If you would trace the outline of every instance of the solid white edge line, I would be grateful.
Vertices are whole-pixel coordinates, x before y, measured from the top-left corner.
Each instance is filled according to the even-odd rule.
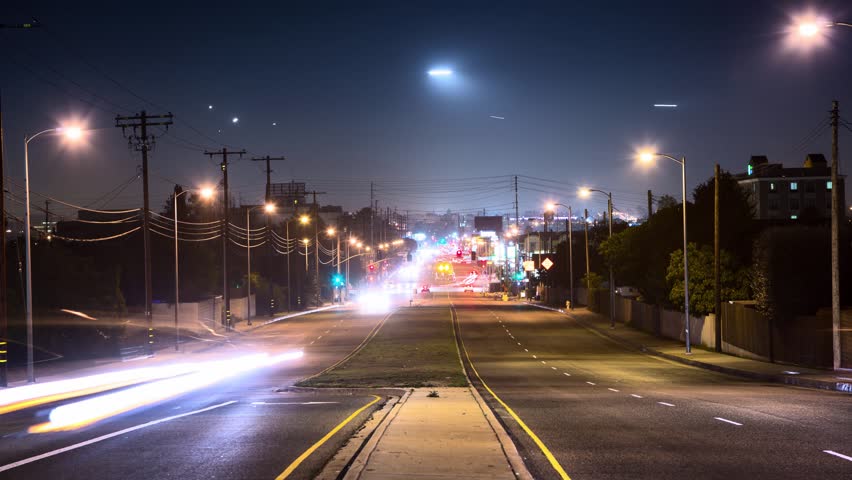
[[[844,459],[848,461],[852,461],[852,457],[844,455],[834,451],[830,450],[823,450],[823,452],[840,458]]]
[[[40,460],[86,446],[141,429],[180,418],[208,411],[236,403],[238,402],[233,400],[197,410],[155,420],[118,431],[103,435],[98,437],[65,447],[61,448],[5,465],[0,466],[0,472],[9,470]]]
[[[727,423],[738,426],[742,426],[743,424],[720,417],[714,417],[714,419]]]
[[[298,402],[270,402],[258,401],[256,402],[251,402],[251,405],[310,405],[333,404],[337,404],[340,402],[330,401],[320,401]]]

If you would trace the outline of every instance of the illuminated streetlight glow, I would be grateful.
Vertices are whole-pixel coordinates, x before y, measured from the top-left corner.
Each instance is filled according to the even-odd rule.
[[[209,199],[213,197],[215,192],[213,188],[209,187],[205,187],[199,190],[199,194],[202,199]]]
[[[77,140],[81,138],[83,134],[83,130],[80,127],[74,126],[70,127],[63,127],[57,128],[57,132],[61,133],[62,135],[71,140]]]
[[[267,213],[274,213],[276,209],[276,208],[275,204],[271,203],[268,203],[264,205],[264,211]]]
[[[235,124],[239,122],[239,118],[237,117],[233,117],[232,119],[232,123]]]
[[[435,77],[442,77],[449,76],[453,75],[453,71],[450,69],[433,69],[428,71],[428,75]]]
[[[304,225],[304,224],[308,224],[310,222],[310,218],[306,215],[301,215],[299,219],[299,222]]]
[[[582,198],[586,198],[590,196],[592,191],[588,188],[579,188],[578,195]]]
[[[806,22],[808,23],[803,23],[799,25],[798,30],[799,34],[806,37],[812,37],[819,33],[819,28],[816,24],[811,22]]]
[[[648,163],[652,162],[653,160],[656,156],[657,155],[648,151],[642,151],[637,154],[637,157],[641,162]]]

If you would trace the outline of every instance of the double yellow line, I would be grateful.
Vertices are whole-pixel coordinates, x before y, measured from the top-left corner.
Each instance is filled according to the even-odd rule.
[[[549,449],[542,441],[512,409],[491,389],[478,373],[471,359],[461,336],[461,328],[457,313],[453,305],[451,303],[452,316],[458,330],[457,339],[471,369],[479,381],[489,393],[512,417],[538,447],[549,462],[552,467],[559,475],[564,480],[570,480],[569,476]]]

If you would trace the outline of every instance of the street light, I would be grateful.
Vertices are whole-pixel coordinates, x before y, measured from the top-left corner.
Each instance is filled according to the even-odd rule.
[[[334,264],[333,260],[335,255],[337,259],[336,272],[339,276],[340,272],[340,238],[339,234],[334,227],[327,227],[326,234],[330,237],[336,237],[336,249],[334,245],[333,247],[332,264]],[[332,292],[332,301],[334,301],[334,292]]]
[[[291,310],[291,291],[290,258],[290,243],[289,226],[292,221],[297,219],[295,217],[285,221],[286,248],[287,248],[286,254],[287,266],[287,304],[288,314]],[[302,215],[298,217],[299,224],[305,225],[310,222],[310,217],[306,215]]]
[[[681,165],[682,175],[682,196],[683,224],[683,252],[684,274],[684,298],[685,310],[684,315],[685,327],[685,336],[686,354],[691,353],[690,330],[689,305],[689,287],[688,264],[687,225],[687,205],[685,167],[686,160],[684,156],[679,159],[670,155],[659,153],[655,153],[648,151],[639,152],[637,156],[640,161],[647,164],[651,163],[657,157],[662,157],[667,158]]]
[[[305,260],[306,274],[309,270],[309,268],[308,259],[309,253],[308,248],[310,243],[310,239],[307,238],[303,238],[302,241],[305,247]]]
[[[31,136],[25,136],[25,195],[26,207],[25,211],[26,271],[26,323],[27,345],[27,379],[29,383],[35,383],[34,365],[32,300],[31,257],[31,221],[29,175],[28,146],[30,141],[44,134],[59,134],[72,141],[78,141],[83,135],[83,130],[75,125],[70,127],[60,127],[43,130]]]
[[[179,351],[179,345],[180,333],[178,316],[179,318],[179,259],[178,236],[178,198],[182,195],[190,191],[198,191],[202,199],[207,200],[211,199],[214,194],[214,189],[207,187],[199,189],[185,189],[175,194],[173,199],[174,205],[174,237],[175,259],[175,311],[174,315],[175,333],[175,351]]]
[[[247,261],[247,325],[252,325],[251,320],[251,310],[250,306],[251,296],[251,244],[250,212],[263,207],[265,213],[270,214],[275,212],[275,204],[271,203],[267,203],[263,205],[259,205],[246,209],[246,217]]]
[[[566,223],[566,228],[568,236],[567,240],[568,242],[568,250],[567,254],[568,256],[569,278],[569,290],[570,302],[569,309],[574,309],[574,298],[573,273],[573,249],[572,232],[573,228],[572,221],[572,207],[561,203],[551,203],[546,206],[547,209],[555,212],[559,205],[568,209],[568,217]]]
[[[613,214],[612,193],[596,189],[582,188],[578,191],[581,198],[588,198],[593,192],[600,193],[607,196],[608,200],[608,215],[609,237],[611,240],[612,236]],[[609,261],[609,276],[610,298],[610,312],[611,328],[615,328],[614,305],[615,305],[614,294],[615,290],[614,283],[614,277],[612,261]]]

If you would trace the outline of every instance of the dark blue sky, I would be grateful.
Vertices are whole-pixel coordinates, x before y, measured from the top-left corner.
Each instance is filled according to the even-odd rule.
[[[643,213],[645,190],[679,195],[680,169],[669,161],[648,172],[636,167],[631,156],[635,147],[653,141],[662,152],[687,156],[689,188],[711,176],[714,162],[734,172],[743,171],[751,154],[767,154],[771,160],[797,166],[808,152],[830,153],[830,134],[801,142],[826,117],[832,99],[840,100],[841,114],[852,107],[852,29],[833,29],[825,46],[807,51],[785,47],[791,16],[811,9],[837,21],[852,21],[852,4],[845,2],[750,1],[470,2],[278,2],[274,5],[206,2],[192,7],[147,2],[137,11],[132,3],[89,4],[6,2],[0,24],[37,18],[46,26],[39,30],[5,30],[0,37],[0,72],[9,169],[14,180],[23,178],[23,137],[76,115],[95,127],[84,150],[61,149],[57,140],[40,138],[32,143],[33,190],[77,203],[91,203],[133,176],[140,157],[128,150],[112,117],[146,108],[151,113],[173,112],[179,120],[159,142],[151,158],[153,206],[159,207],[176,181],[188,184],[219,180],[220,171],[200,151],[228,145],[246,149],[253,155],[286,155],[290,161],[274,164],[273,181],[303,180],[328,193],[322,201],[357,208],[369,204],[369,180],[376,180],[380,205],[413,210],[487,208],[506,212],[513,199],[507,175],[522,174],[550,181],[523,181],[521,210],[531,210],[549,199],[598,210],[603,203],[574,197],[579,184],[616,191],[616,208]],[[231,184],[237,198],[253,202],[262,197],[264,177],[259,163],[244,161],[233,164]],[[118,208],[141,204],[141,184],[136,182],[103,207]],[[848,170],[852,136],[841,130],[841,171]],[[427,69],[446,65],[457,73],[451,80],[428,78]],[[677,110],[653,109],[653,103],[677,103]],[[469,182],[439,180],[490,177]]]

